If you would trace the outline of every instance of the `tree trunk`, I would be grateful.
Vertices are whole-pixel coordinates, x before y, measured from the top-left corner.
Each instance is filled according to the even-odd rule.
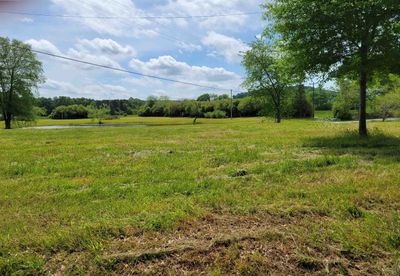
[[[359,136],[364,137],[368,136],[366,118],[367,120],[366,109],[367,89],[367,74],[366,72],[362,72],[360,78],[360,96],[359,117]]]
[[[5,125],[5,129],[11,129],[11,121],[12,117],[11,114],[4,114]]]
[[[281,123],[282,115],[281,116],[281,111],[280,107],[278,107],[276,113],[276,123]]]
[[[361,50],[361,54],[360,87],[360,95],[359,116],[359,133],[360,137],[366,137],[368,136],[367,125],[366,119],[367,119],[366,109],[367,91],[367,68],[368,52],[368,48],[363,45]]]

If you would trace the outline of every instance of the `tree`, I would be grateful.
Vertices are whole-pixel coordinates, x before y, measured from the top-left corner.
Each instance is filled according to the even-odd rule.
[[[217,99],[217,100],[221,101],[219,100],[222,100],[230,99],[230,96],[226,94],[222,94],[224,95],[219,95]]]
[[[396,90],[398,91],[391,92],[377,98],[376,101],[376,108],[383,121],[384,121],[391,116],[395,116],[399,114],[400,114],[400,90]]]
[[[258,116],[261,110],[261,102],[256,100],[254,97],[246,97],[242,99],[241,99],[238,105],[238,110],[241,116],[245,117],[252,116]]]
[[[33,90],[44,80],[43,75],[42,65],[36,58],[31,50],[30,46],[16,40],[11,41],[7,38],[0,37],[0,111],[5,122],[5,129],[11,129],[11,121],[19,116],[26,118],[33,118],[34,116],[33,108],[34,104],[34,97]]]
[[[250,45],[251,49],[244,54],[243,64],[247,72],[247,78],[243,84],[253,95],[258,96],[269,97],[273,104],[276,123],[280,123],[282,118],[282,112],[284,97],[289,83],[288,72],[284,59],[277,54],[274,50],[261,39],[258,39]]]
[[[60,120],[67,119],[81,119],[88,118],[88,108],[82,105],[72,105],[68,106],[59,106],[55,108],[49,116],[52,119],[62,119]]]
[[[369,79],[378,72],[388,72],[400,69],[400,47],[399,43],[400,35],[400,1],[396,0],[331,0],[327,1],[313,0],[277,0],[264,6],[267,10],[266,16],[273,21],[273,30],[279,34],[284,49],[290,53],[297,66],[301,67],[305,72],[328,72],[333,76],[357,77],[359,84],[359,136],[367,136],[366,113],[367,85]]]
[[[334,118],[341,120],[349,120],[353,119],[353,115],[352,111],[357,110],[359,106],[357,86],[353,81],[346,79],[339,79],[338,81],[339,87],[339,91],[337,96],[333,104],[333,114]]]
[[[197,101],[202,101],[200,102],[207,101],[211,101],[210,94],[204,94],[200,96],[197,98]]]
[[[297,118],[309,118],[312,116],[313,112],[313,108],[306,96],[306,93],[305,88],[303,84],[299,85],[298,84],[297,91],[295,93],[293,101],[291,105],[290,112],[292,117]]]
[[[110,114],[110,108],[106,105],[100,106],[102,107],[97,107],[93,105],[87,108],[88,112],[88,117],[98,122],[98,124],[103,124],[103,120],[105,120]]]

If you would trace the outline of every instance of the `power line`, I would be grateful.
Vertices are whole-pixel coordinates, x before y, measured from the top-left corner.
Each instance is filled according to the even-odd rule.
[[[229,91],[229,89],[218,87],[208,86],[184,81],[176,80],[158,76],[145,74],[138,72],[128,70],[100,64],[90,62],[76,59],[68,57],[50,53],[31,49],[32,52],[45,55],[61,59],[75,62],[83,64],[110,70],[122,72],[140,76],[145,77],[151,78],[164,81],[172,82],[197,87],[222,91]],[[241,93],[245,93],[242,91],[236,91],[234,92]]]
[[[57,14],[35,13],[26,12],[12,11],[0,11],[0,14],[21,15],[27,16],[46,17],[70,18],[91,19],[193,19],[212,18],[221,17],[242,16],[262,14],[264,13],[260,12],[253,12],[237,13],[223,14],[201,15],[194,15],[172,16],[165,15],[155,16],[125,16],[127,17],[119,16],[95,16],[79,15]]]

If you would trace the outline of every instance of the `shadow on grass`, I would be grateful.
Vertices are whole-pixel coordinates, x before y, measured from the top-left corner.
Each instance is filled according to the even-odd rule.
[[[385,134],[379,131],[372,131],[369,136],[365,138],[361,138],[356,131],[348,131],[336,136],[312,138],[305,141],[304,147],[319,148],[330,154],[335,154],[339,155],[346,154],[358,155],[367,159],[384,158],[396,162],[400,162],[400,137],[393,136]]]

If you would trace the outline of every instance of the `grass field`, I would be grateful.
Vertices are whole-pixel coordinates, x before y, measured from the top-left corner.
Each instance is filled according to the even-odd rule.
[[[315,114],[315,118],[317,119],[321,119],[328,120],[333,118],[333,112],[331,110],[328,110],[324,111],[316,111]]]
[[[0,130],[0,274],[136,274],[200,274],[222,275],[231,274],[250,275],[270,273],[286,274],[398,275],[400,270],[400,122],[370,122],[371,138],[359,139],[355,133],[356,125],[302,120],[288,120],[279,125],[260,118],[225,120],[199,120],[199,124],[191,125],[191,119],[145,118],[128,117],[116,122],[152,124],[163,124],[159,126],[48,130],[28,129]],[[41,120],[37,125],[83,123],[87,121],[59,122]]]

